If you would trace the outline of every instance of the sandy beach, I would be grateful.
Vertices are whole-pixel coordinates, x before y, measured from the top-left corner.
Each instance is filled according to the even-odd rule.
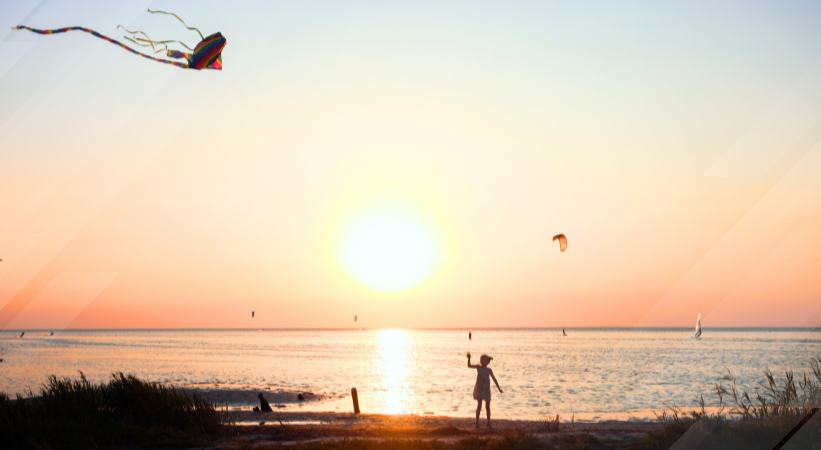
[[[228,421],[234,423],[228,436],[214,443],[214,448],[227,449],[285,447],[335,441],[356,441],[365,440],[385,444],[401,440],[424,442],[456,443],[466,439],[503,439],[512,435],[525,434],[541,441],[547,446],[557,439],[591,438],[609,448],[629,446],[645,437],[649,432],[663,428],[660,423],[639,421],[578,422],[571,423],[562,418],[557,429],[545,421],[509,420],[493,419],[493,430],[488,430],[483,418],[480,430],[475,430],[474,419],[470,417],[362,414],[282,412],[264,413],[241,411],[230,411],[226,413]]]

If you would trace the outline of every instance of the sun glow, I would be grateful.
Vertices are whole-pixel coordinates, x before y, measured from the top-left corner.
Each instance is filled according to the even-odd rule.
[[[341,259],[346,270],[351,276],[370,289],[385,292],[395,292],[410,289],[417,286],[433,273],[439,254],[435,238],[431,232],[418,217],[406,211],[398,210],[380,210],[367,213],[349,227],[345,235],[341,252]]]

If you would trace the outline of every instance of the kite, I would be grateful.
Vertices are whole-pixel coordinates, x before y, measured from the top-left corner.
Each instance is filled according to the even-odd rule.
[[[219,32],[204,36],[197,28],[188,26],[180,17],[173,13],[148,9],[147,11],[152,14],[163,14],[173,16],[184,25],[186,29],[196,31],[202,40],[193,48],[180,41],[172,40],[153,40],[143,31],[132,31],[120,25],[117,26],[129,34],[123,38],[139,47],[151,47],[155,54],[163,52],[168,59],[157,57],[137,50],[119,41],[88,28],[76,26],[52,29],[39,29],[20,24],[12,29],[17,30],[26,30],[38,34],[47,35],[63,33],[71,31],[82,31],[120,47],[132,53],[148,59],[186,69],[193,69],[197,70],[206,69],[222,70],[222,64],[221,53],[227,42],[226,38]],[[178,43],[188,51],[182,51],[168,48],[168,44]],[[184,62],[176,60],[186,60]]]
[[[561,252],[564,252],[567,248],[567,239],[565,235],[563,234],[558,234],[554,236],[553,235],[552,241],[559,241],[560,249]]]

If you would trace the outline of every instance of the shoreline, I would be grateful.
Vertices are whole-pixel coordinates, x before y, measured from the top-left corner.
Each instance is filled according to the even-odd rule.
[[[308,391],[264,388],[256,390],[237,388],[230,388],[179,386],[168,384],[165,385],[189,397],[196,396],[212,404],[219,411],[235,420],[242,422],[256,422],[258,418],[267,422],[277,422],[272,417],[282,417],[288,420],[302,421],[301,417],[312,417],[304,420],[323,421],[336,420],[341,417],[355,417],[352,410],[350,395],[344,392],[336,395]],[[528,416],[516,416],[498,403],[493,412],[493,421],[522,424],[543,423],[548,420],[554,420],[557,414],[562,423],[588,424],[645,424],[658,422],[659,414],[672,409],[687,413],[701,409],[698,405],[688,405],[671,408],[663,405],[656,408],[641,410],[618,411],[576,412],[564,412],[556,410],[536,417]],[[472,417],[472,414],[453,415],[446,412],[436,411],[418,411],[382,412],[377,410],[372,412],[364,411],[359,417],[397,417],[453,420]],[[272,416],[265,417],[263,413],[252,411],[260,405],[256,397],[257,393],[262,393],[273,409]],[[720,410],[718,406],[707,406],[704,410],[710,413]],[[41,395],[21,394],[24,399],[36,398]],[[8,394],[13,402],[16,394]],[[297,398],[301,393],[303,400]]]
[[[314,424],[377,424],[401,420],[410,423],[420,425],[448,425],[473,428],[475,424],[475,417],[423,414],[397,414],[365,413],[359,414],[330,411],[299,411],[277,410],[267,413],[244,410],[229,409],[221,412],[228,421],[243,423],[235,426],[263,427]],[[619,420],[613,419],[600,421],[584,420],[575,420],[571,421],[566,417],[559,416],[559,425],[574,428],[579,431],[612,428],[627,428],[634,427],[642,429],[655,427],[660,423],[656,420]],[[554,420],[554,416],[543,420],[529,419],[492,418],[492,424],[502,424],[499,429],[514,427],[533,428],[544,427],[545,424]],[[480,419],[481,428],[484,429],[486,421],[483,409]],[[266,422],[262,426],[257,422]]]
[[[226,388],[179,386],[168,384],[167,386],[189,397],[196,396],[212,404],[219,411],[234,420],[247,423],[263,420],[267,422],[276,422],[275,416],[288,420],[334,421],[346,417],[357,417],[353,414],[350,396],[346,393],[335,395],[307,391],[265,388],[257,390]],[[561,423],[590,424],[645,424],[657,422],[658,415],[669,408],[662,406],[653,409],[612,412],[571,412],[553,411],[540,417],[514,416],[501,405],[494,409],[493,422],[502,422],[514,424],[524,424],[543,423],[548,420],[553,420],[558,413]],[[445,412],[430,411],[372,412],[364,411],[358,417],[401,417],[451,421],[466,418],[470,419],[472,414],[453,415]],[[263,413],[252,411],[259,403],[255,396],[261,392],[274,411],[267,416]],[[686,412],[698,410],[698,406],[692,405],[675,408]],[[39,395],[20,394],[24,400],[41,397]],[[719,409],[709,405],[705,410],[712,412]],[[6,393],[13,402],[17,394]],[[298,399],[299,394],[303,394],[303,400]],[[327,408],[337,404],[339,408]],[[483,409],[482,420],[486,417]]]

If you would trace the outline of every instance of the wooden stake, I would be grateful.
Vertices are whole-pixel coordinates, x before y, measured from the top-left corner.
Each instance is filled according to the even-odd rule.
[[[357,390],[354,386],[351,390],[351,394],[353,403],[354,410],[354,414],[360,414],[360,409],[358,399],[358,395]]]

